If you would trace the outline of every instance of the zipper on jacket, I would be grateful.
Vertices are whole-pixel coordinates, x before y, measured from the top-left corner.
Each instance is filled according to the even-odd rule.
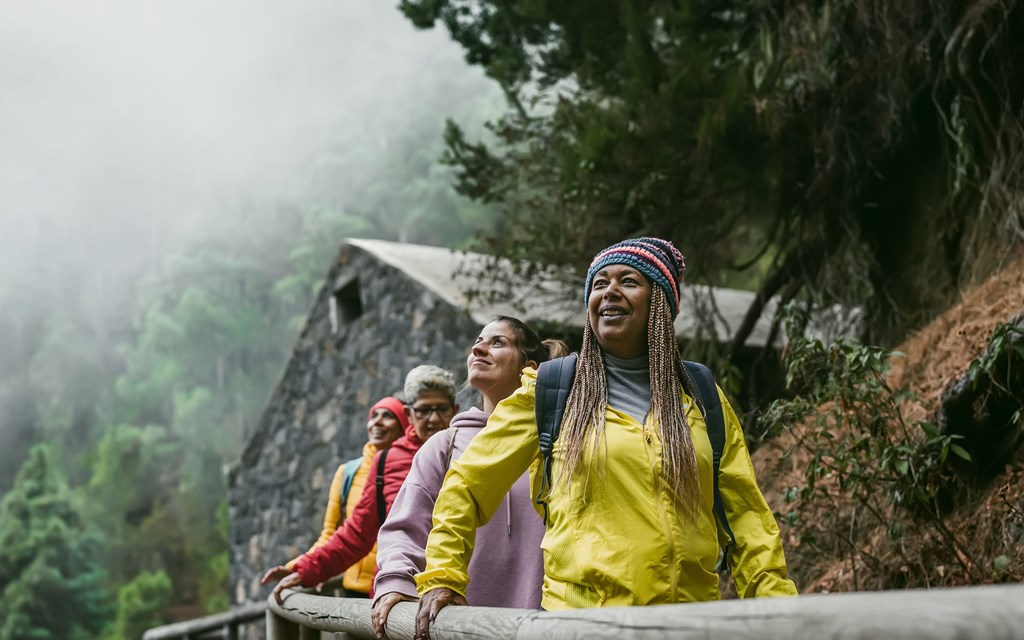
[[[669,576],[672,598],[670,602],[679,602],[678,587],[678,568],[676,564],[676,548],[677,540],[673,532],[673,528],[671,514],[674,506],[672,498],[666,492],[661,498],[663,506],[662,511],[663,533],[668,551]],[[642,424],[642,432],[647,444],[644,448],[648,464],[653,471],[652,480],[652,487],[656,493],[658,492],[660,469],[652,465],[652,460],[663,462],[663,456],[657,456],[652,449],[652,435],[647,423],[647,415]]]
[[[669,503],[665,511],[667,543],[669,556],[668,561],[670,572],[670,579],[672,598],[671,602],[678,603],[679,601],[678,574],[676,562],[676,552],[677,536],[673,535],[673,529],[672,520],[669,514],[672,507],[672,502],[671,498],[666,497]]]

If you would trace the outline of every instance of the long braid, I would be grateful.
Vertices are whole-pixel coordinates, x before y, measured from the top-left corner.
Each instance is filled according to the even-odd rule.
[[[600,456],[604,432],[607,403],[607,384],[602,356],[588,318],[584,328],[583,340],[577,363],[575,377],[567,402],[559,439],[563,456],[563,462],[556,482],[564,481],[566,490],[570,488],[570,481],[576,474],[588,442],[592,443],[593,456],[591,466]],[[589,466],[583,491],[585,495],[590,473]]]
[[[670,492],[681,504],[685,513],[695,515],[700,499],[699,475],[695,451],[680,390],[681,383],[690,396],[696,398],[692,381],[682,367],[670,309],[664,292],[659,287],[653,287],[648,324],[648,339],[651,400],[649,416],[654,416],[657,422],[662,446],[662,478]]]

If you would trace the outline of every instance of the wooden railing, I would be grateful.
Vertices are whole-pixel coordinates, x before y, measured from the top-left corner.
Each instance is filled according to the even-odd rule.
[[[142,640],[199,640],[209,638],[221,638],[225,640],[237,640],[239,636],[238,631],[242,625],[255,623],[266,618],[267,602],[256,602],[243,605],[226,612],[191,620],[181,622],[147,630],[142,636]]]
[[[1024,584],[914,590],[799,596],[794,598],[731,600],[720,602],[548,612],[472,607],[446,607],[431,627],[432,640],[463,640],[468,638],[555,639],[612,638],[619,640],[660,637],[741,640],[862,639],[866,640],[919,638],[956,639],[1024,639]],[[285,640],[373,638],[369,600],[334,598],[287,591],[283,606],[269,599],[266,614],[268,640]],[[386,631],[390,640],[412,640],[416,605],[402,602],[391,611]]]
[[[247,625],[261,629],[265,625],[267,603],[264,601],[240,605],[225,612],[185,621],[178,622],[147,630],[142,636],[142,640],[203,640],[216,638],[226,640],[238,640],[240,628]],[[342,589],[342,576],[337,576],[323,583],[319,592],[338,596]],[[313,590],[302,590],[307,593]]]

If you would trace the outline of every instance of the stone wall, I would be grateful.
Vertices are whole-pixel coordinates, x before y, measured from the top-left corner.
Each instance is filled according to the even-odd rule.
[[[236,604],[265,598],[270,590],[258,583],[267,567],[282,563],[306,550],[319,534],[330,482],[339,463],[359,455],[366,438],[366,413],[372,401],[400,390],[407,371],[418,364],[431,363],[450,369],[460,384],[465,380],[465,353],[480,327],[463,312],[359,248],[345,244],[330,271],[283,375],[272,393],[258,427],[229,476],[229,542],[231,599]],[[463,393],[459,399],[464,408],[474,399]]]

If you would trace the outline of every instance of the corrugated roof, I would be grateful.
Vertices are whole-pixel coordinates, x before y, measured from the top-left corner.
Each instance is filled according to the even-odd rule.
[[[508,315],[520,318],[527,322],[548,322],[582,329],[586,317],[581,285],[576,276],[550,270],[520,287],[514,288],[510,295],[487,295],[496,293],[492,284],[473,279],[479,269],[494,259],[482,254],[414,244],[352,238],[345,241],[400,271],[452,305],[466,310],[475,321],[483,325],[498,315]],[[686,340],[698,339],[698,328],[709,324],[697,322],[700,313],[713,318],[719,342],[729,342],[755,297],[754,292],[695,284],[683,286],[681,312],[675,323],[677,335]],[[769,304],[746,341],[746,346],[765,347],[768,337],[776,306],[773,299]],[[512,273],[511,263],[499,260],[498,267]],[[484,295],[467,295],[467,291],[484,291]],[[782,345],[781,337],[776,343]]]

